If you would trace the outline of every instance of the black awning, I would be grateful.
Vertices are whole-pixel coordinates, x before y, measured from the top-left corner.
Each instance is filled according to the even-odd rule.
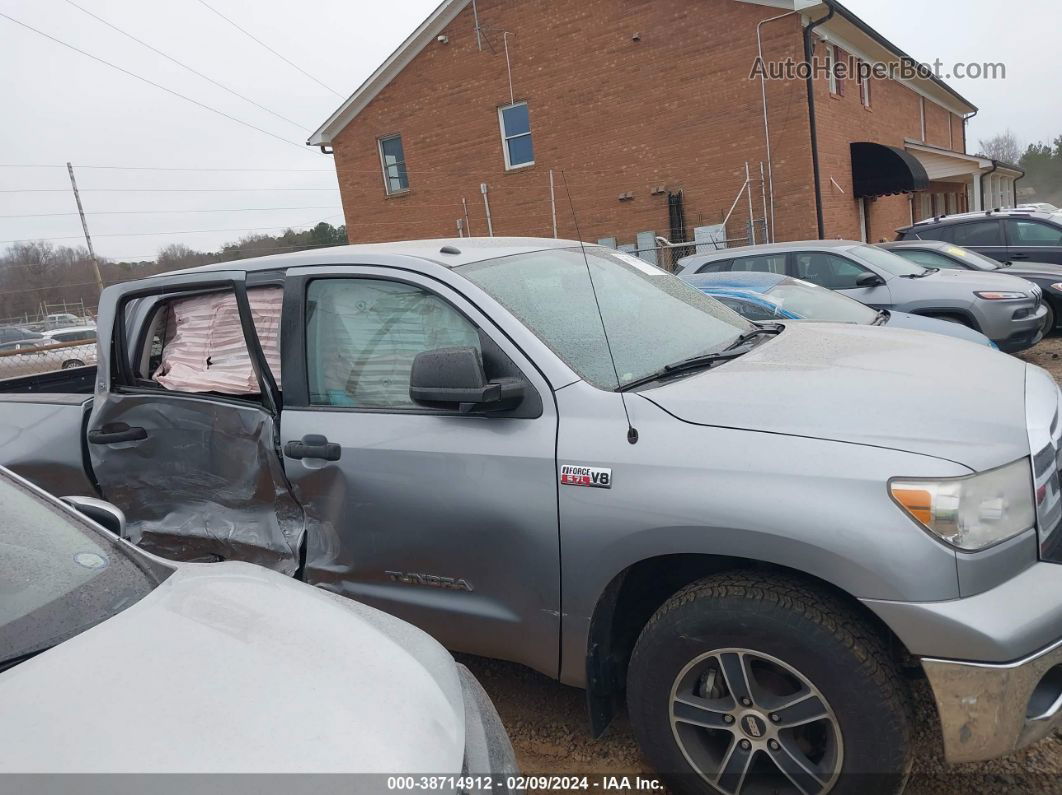
[[[852,142],[850,146],[852,163],[853,189],[856,198],[868,198],[926,190],[929,186],[929,178],[922,164],[914,157],[902,149],[869,142]]]

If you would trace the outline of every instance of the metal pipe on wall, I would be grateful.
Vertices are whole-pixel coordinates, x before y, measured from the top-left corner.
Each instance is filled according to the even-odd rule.
[[[493,230],[491,213],[488,196],[488,187],[487,183],[481,183],[480,187],[483,198],[485,210],[486,220],[488,231],[488,236],[493,237]]]
[[[768,117],[768,113],[766,93],[766,79],[761,69],[760,77],[767,164],[767,176],[770,195],[770,213],[769,228],[766,234],[766,242],[774,242],[775,214],[774,207],[772,159]],[[797,11],[790,11],[761,21],[757,24],[756,33],[758,59],[762,64],[763,58],[761,27],[765,24],[795,14]],[[765,224],[767,224],[767,216],[765,210]]]
[[[554,176],[553,171],[551,168],[549,172],[550,186],[550,196],[552,216],[553,236],[556,240],[558,236],[557,220],[555,196],[554,185]]]
[[[750,170],[748,160],[745,164],[746,179],[745,183],[748,189],[747,194],[749,218],[749,234],[751,245],[757,245],[756,236],[752,194]]]

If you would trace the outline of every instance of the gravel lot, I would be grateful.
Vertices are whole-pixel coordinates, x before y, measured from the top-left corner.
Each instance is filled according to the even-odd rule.
[[[492,697],[511,735],[523,773],[574,774],[651,775],[637,748],[625,716],[619,716],[602,739],[594,741],[588,736],[584,694],[519,665],[464,656],[461,660],[472,669]],[[928,689],[922,688],[918,698],[916,760],[908,792],[949,793],[990,792],[1062,792],[1062,734],[1051,736],[1014,757],[954,767],[943,764],[941,744]],[[1062,337],[1054,336],[1020,357],[1047,369],[1062,382]]]

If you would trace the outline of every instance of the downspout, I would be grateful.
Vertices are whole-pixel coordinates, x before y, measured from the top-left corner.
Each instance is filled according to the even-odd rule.
[[[998,169],[998,162],[994,158],[992,161],[992,168],[983,174],[981,176],[981,201],[982,207],[986,212],[990,212],[994,208],[990,206],[986,207],[985,196],[985,187],[987,182],[986,178]]]
[[[817,139],[817,129],[814,96],[814,76],[812,67],[813,47],[811,37],[815,28],[831,19],[835,13],[834,5],[829,4],[829,13],[824,18],[811,22],[804,28],[803,37],[804,55],[808,70],[806,85],[811,149],[818,238],[822,240],[825,236],[820,177],[820,166]]]
[[[1017,184],[1025,175],[1024,171],[1021,176],[1015,178],[1012,182],[1012,196],[1013,206],[1017,207],[1019,203],[1017,197]]]
[[[962,116],[963,124],[963,142],[964,146],[963,153],[967,154],[967,141],[968,137],[967,130],[967,123],[971,120],[979,113],[979,108],[975,108],[974,112],[966,116]]]
[[[768,121],[768,112],[766,92],[766,79],[761,67],[761,73],[760,77],[767,166],[767,177],[770,208],[769,221],[770,225],[766,242],[773,242],[775,227],[775,210],[773,188],[773,177],[771,145]],[[796,11],[791,11],[761,21],[757,24],[756,33],[758,61],[763,65],[763,56],[761,30],[762,26],[769,22],[781,19],[796,13]]]

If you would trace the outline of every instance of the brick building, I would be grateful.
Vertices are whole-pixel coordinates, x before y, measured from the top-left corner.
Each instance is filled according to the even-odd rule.
[[[647,249],[658,239],[726,238],[731,244],[811,238],[893,239],[895,228],[927,215],[1013,204],[1017,168],[966,154],[965,121],[976,108],[935,76],[864,80],[838,72],[774,79],[751,76],[760,52],[764,63],[804,63],[806,44],[816,60],[850,65],[898,62],[909,57],[833,0],[445,0],[307,142],[334,152],[349,237],[353,242],[473,234],[553,236],[613,242],[621,247]]]

